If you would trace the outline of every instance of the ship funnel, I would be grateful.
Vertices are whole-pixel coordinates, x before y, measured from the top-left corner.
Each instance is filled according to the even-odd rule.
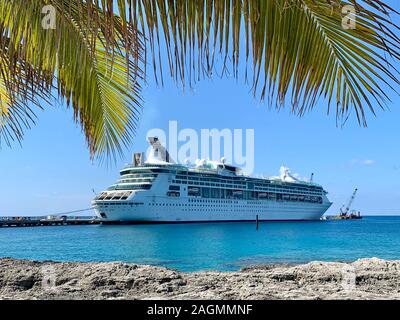
[[[164,146],[163,146],[158,138],[159,137],[149,137],[148,140],[150,144],[152,147],[152,151],[151,156],[154,160],[161,161],[169,163],[175,163],[175,162],[170,156],[168,152]]]

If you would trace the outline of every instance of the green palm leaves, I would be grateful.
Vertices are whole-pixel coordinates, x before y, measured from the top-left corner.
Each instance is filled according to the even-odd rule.
[[[92,155],[113,158],[129,144],[136,127],[141,105],[140,91],[144,80],[147,60],[152,64],[156,81],[162,82],[167,72],[174,80],[191,85],[200,79],[218,74],[230,74],[238,78],[243,76],[251,82],[254,94],[262,99],[266,98],[277,107],[290,106],[292,111],[300,115],[315,107],[318,101],[325,101],[328,110],[334,109],[338,120],[344,120],[354,111],[360,123],[366,125],[366,111],[374,113],[376,107],[383,107],[388,98],[387,88],[397,89],[398,81],[397,71],[392,65],[400,59],[398,29],[391,18],[398,17],[397,12],[382,1],[360,0],[195,0],[94,0],[82,1],[30,0],[2,0],[0,6],[0,137],[8,143],[13,139],[20,140],[24,128],[34,121],[34,111],[57,92],[74,110],[75,120],[81,124]],[[55,30],[44,30],[42,8],[47,5],[53,5],[57,17]],[[351,5],[349,13],[342,9],[347,5]]]
[[[382,106],[387,97],[381,85],[398,85],[397,73],[390,63],[399,59],[399,39],[396,34],[398,28],[388,17],[396,12],[382,1],[296,0],[248,0],[148,1],[130,1],[136,4],[140,22],[144,20],[143,29],[148,29],[151,48],[157,47],[159,37],[164,36],[170,64],[170,72],[173,77],[180,79],[189,78],[189,82],[195,81],[203,75],[211,76],[216,72],[215,68],[216,52],[221,53],[224,64],[222,71],[228,70],[226,63],[232,63],[230,70],[237,78],[239,74],[239,63],[241,56],[252,68],[251,78],[254,93],[262,98],[267,98],[279,108],[285,105],[291,106],[292,110],[300,115],[314,107],[321,96],[325,98],[329,109],[333,103],[338,118],[345,117],[354,109],[360,123],[365,124],[365,110],[369,109],[374,113],[374,106]],[[342,9],[354,8],[354,15]],[[155,68],[161,65],[160,61],[154,62]],[[153,52],[153,56],[157,57],[157,52]]]
[[[43,1],[7,0],[0,3],[0,25],[2,38],[1,47],[1,67],[0,86],[3,105],[1,114],[3,121],[0,133],[5,142],[21,139],[23,128],[34,120],[32,113],[34,108],[52,99],[53,95],[57,93],[73,108],[75,120],[80,123],[92,155],[100,157],[114,158],[124,145],[128,145],[136,127],[137,117],[141,103],[140,94],[143,77],[142,69],[143,39],[139,32],[115,15],[106,15],[100,8],[77,1]],[[44,17],[42,10],[48,3],[52,5],[56,13],[56,29],[44,29],[43,24]],[[22,123],[11,119],[15,112],[25,113],[25,117],[21,114],[19,119],[30,119]]]

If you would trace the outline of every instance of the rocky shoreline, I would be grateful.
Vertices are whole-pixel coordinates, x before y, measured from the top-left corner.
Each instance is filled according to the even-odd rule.
[[[301,265],[270,265],[247,268],[237,272],[200,272],[186,273],[159,267],[116,262],[108,263],[80,263],[42,262],[4,258],[0,260],[0,299],[400,299],[400,261],[388,261],[374,258],[358,260],[352,263],[328,262],[313,262]]]

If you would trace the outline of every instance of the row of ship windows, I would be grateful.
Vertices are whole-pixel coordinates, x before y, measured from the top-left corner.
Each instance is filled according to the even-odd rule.
[[[179,183],[188,183],[187,180],[200,182],[204,181],[220,183],[226,183],[228,184],[235,183],[236,185],[245,186],[248,184],[256,186],[254,188],[263,187],[270,187],[266,185],[275,184],[271,181],[259,181],[262,183],[243,181],[236,181],[239,179],[236,177],[224,177],[223,179],[219,178],[203,176],[198,173],[188,172],[179,172],[158,168],[154,169],[145,170],[138,172],[134,170],[125,170],[120,174],[125,177],[157,177],[158,173],[177,173],[176,176],[177,181],[184,180]],[[282,188],[305,191],[312,191],[320,192],[323,190],[319,187],[315,187],[311,186],[306,188],[301,186],[286,186]]]
[[[184,204],[162,203],[149,203],[146,205],[157,207],[183,207],[182,210],[185,211],[202,211],[206,208],[212,209],[219,208],[220,211],[229,212],[229,213],[234,212],[260,212],[257,210],[264,209],[269,209],[269,206],[263,205],[264,206],[250,205],[241,205],[232,207],[228,207],[225,205],[219,204],[215,205],[193,204]],[[133,205],[137,206],[138,205],[144,205],[144,203],[136,203],[132,204],[124,203],[109,203],[104,207],[113,206],[126,206],[130,205],[132,207]]]
[[[301,200],[298,198],[267,198],[263,199],[263,201],[267,200],[279,202],[299,202],[314,203],[318,203],[322,204],[323,203],[323,199],[320,197],[315,197],[317,198],[309,199],[301,199]],[[257,203],[262,203],[260,202],[254,202]],[[242,199],[245,200],[247,199]],[[228,201],[227,203],[229,203]]]
[[[214,203],[233,204],[237,204],[240,202],[236,200],[216,200],[200,198],[192,199],[194,198],[190,198],[189,197],[188,202],[192,202],[201,203],[202,206],[205,203]],[[247,201],[247,204],[263,204],[263,201],[254,200],[244,199],[240,199],[240,200],[244,201],[243,200]],[[175,192],[174,195],[175,197],[179,197],[179,192]],[[173,192],[168,192],[167,195],[168,195]]]
[[[260,191],[275,191],[296,192],[300,192],[308,194],[319,195],[321,194],[321,190],[310,190],[305,188],[301,188],[279,187],[281,186],[257,187],[257,186],[253,189]],[[196,182],[190,181],[190,182],[179,180],[172,180],[172,183],[181,184],[190,184],[198,186],[209,186],[225,188],[246,188],[246,185],[234,184],[228,184],[212,183]],[[252,189],[254,188],[250,188],[248,189]]]
[[[125,203],[113,202],[115,203],[110,202],[109,203],[105,203],[105,207],[108,207],[108,205],[117,206],[117,205],[122,206],[140,206],[145,204],[141,202],[129,203]]]
[[[108,191],[119,190],[148,190],[150,189],[152,185],[151,184],[147,184],[129,185],[120,185],[116,184],[118,185],[114,185],[108,188]]]
[[[159,175],[157,174],[141,173],[137,173],[133,174],[125,174],[120,177],[122,178],[155,178]]]
[[[250,189],[254,188],[256,190],[265,190],[265,188],[273,188],[277,190],[289,190],[305,192],[309,192],[315,194],[319,194],[322,190],[321,188],[315,187],[287,186],[278,186],[266,181],[261,184],[251,182],[247,182],[237,181],[237,179],[231,178],[231,180],[227,180],[227,177],[223,179],[216,178],[196,177],[191,176],[187,177],[185,176],[177,175],[175,180],[173,180],[174,183],[187,184],[191,184],[211,186],[227,187],[242,188],[249,187]],[[133,173],[131,174],[124,174],[118,182],[120,183],[139,182],[150,182],[154,180],[159,174],[153,173]],[[216,183],[209,183],[214,182]]]
[[[189,202],[228,203],[232,203],[232,199],[239,200],[268,200],[281,201],[300,202],[321,203],[323,202],[322,197],[298,195],[267,193],[262,193],[251,191],[244,192],[240,191],[236,191],[226,190],[218,189],[200,188],[188,187],[188,195],[195,197],[204,197],[201,199],[189,199]],[[95,200],[126,200],[133,192],[119,193],[107,193],[105,192],[96,197]],[[176,191],[171,191],[166,194],[172,197],[180,197],[180,192]],[[229,199],[227,200],[212,200],[206,198],[216,198]],[[261,203],[260,201],[256,202],[255,201],[249,203]],[[237,203],[239,201],[234,201],[233,203]]]
[[[261,183],[244,181],[237,181],[237,178],[230,179],[232,180],[214,178],[194,177],[188,177],[177,175],[176,178],[178,181],[180,180],[184,181],[189,180],[190,184],[192,181],[207,182],[226,183],[230,184],[232,183],[243,186],[250,185],[257,187],[272,187],[269,185],[274,184],[274,183],[270,181],[262,181]],[[289,186],[285,185],[287,186],[271,186],[273,187],[289,189],[305,191],[322,191],[322,188],[313,186],[306,187],[298,186]]]
[[[222,204],[222,200],[220,203],[209,204],[199,203],[192,204],[192,203],[189,204],[185,203],[181,204],[177,203],[149,203],[146,205],[153,206],[163,206],[184,207],[212,207],[210,208],[217,207],[226,207],[226,205]],[[106,206],[110,205],[114,206],[118,205],[127,206],[135,206],[144,205],[144,203],[142,202],[128,203],[121,203],[115,202],[113,203],[107,203]],[[255,204],[239,205],[235,205],[235,208],[256,208],[260,207],[261,204],[262,203],[253,203]],[[262,207],[267,208],[268,206],[264,204]],[[229,204],[233,205],[233,202]],[[260,204],[260,205],[256,205],[256,204]]]
[[[219,203],[232,204],[236,204],[240,203],[238,201],[226,200],[217,200],[199,199],[190,199],[187,201],[191,202],[204,203],[204,202],[213,203]],[[247,203],[252,203],[257,204],[255,203],[261,204],[261,202],[258,202],[250,201]]]
[[[119,183],[137,183],[148,182],[150,183],[154,181],[154,178],[129,178],[127,179],[121,179],[116,182]]]
[[[200,203],[198,204],[201,205],[204,203],[213,203],[230,204],[239,204],[239,201],[225,200],[218,200],[200,199],[188,199],[188,202],[196,203]],[[253,205],[262,204],[265,202],[261,201],[247,201],[246,204],[249,205]]]
[[[207,207],[214,208],[216,207],[227,208],[227,206],[222,204],[187,204],[169,203],[150,203],[147,205],[152,206],[160,206],[183,207],[198,207],[203,208]],[[239,206],[234,206],[234,208],[260,208],[260,205],[237,205]],[[268,206],[266,205],[261,206],[264,208],[268,208]]]
[[[266,213],[262,211],[259,210],[264,210],[267,208],[259,208],[255,210],[245,209],[247,210],[237,209],[219,209],[219,211],[212,210],[211,212],[214,214],[222,213],[223,214],[229,214],[237,212],[238,213],[245,213],[247,214],[251,212],[252,213],[258,213],[256,214]],[[205,210],[201,208],[194,208],[192,209],[182,209],[183,211],[194,212],[202,212]]]
[[[244,200],[263,200],[282,201],[303,202],[318,203],[322,203],[323,201],[322,197],[318,196],[314,196],[295,194],[273,193],[269,192],[245,191],[240,190],[220,189],[211,188],[203,187],[200,188],[192,186],[188,186],[188,196],[207,198],[229,199]]]
[[[132,193],[133,192],[129,192],[111,193],[104,192],[97,196],[96,196],[95,200],[127,200],[128,198]]]
[[[136,185],[115,185],[109,188],[108,190],[148,190],[151,188],[151,184],[138,184]],[[312,195],[320,195],[320,193],[305,193],[303,194]],[[296,194],[290,194],[286,195],[289,196],[300,197],[300,195]],[[231,189],[215,189],[213,190],[217,190],[224,191],[222,190],[229,191]],[[272,196],[267,198],[274,199],[274,194],[276,194],[271,192]],[[258,190],[261,195],[263,190]],[[270,191],[282,191],[280,190],[267,190]],[[241,190],[239,191],[248,192],[253,192],[251,191],[245,191]],[[189,195],[195,196],[198,194],[190,194]],[[220,198],[220,196],[218,195],[214,197]],[[297,202],[297,197],[296,199],[292,199]],[[304,200],[300,199],[299,200],[299,201],[303,201]],[[230,196],[224,196],[228,198]],[[232,186],[235,187],[240,187],[238,186]],[[210,189],[208,188],[202,188],[205,189]],[[283,199],[286,200],[290,200],[288,199]],[[304,201],[308,201],[307,199]],[[173,196],[173,194],[170,195]],[[285,193],[284,196],[286,196]],[[172,190],[174,189],[169,189]],[[286,191],[289,192],[291,191]]]

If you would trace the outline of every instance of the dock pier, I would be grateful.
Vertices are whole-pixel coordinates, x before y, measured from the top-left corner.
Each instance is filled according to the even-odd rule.
[[[91,225],[100,224],[100,220],[96,217],[43,217],[0,217],[0,227],[25,227],[48,226],[59,226],[82,225]]]

